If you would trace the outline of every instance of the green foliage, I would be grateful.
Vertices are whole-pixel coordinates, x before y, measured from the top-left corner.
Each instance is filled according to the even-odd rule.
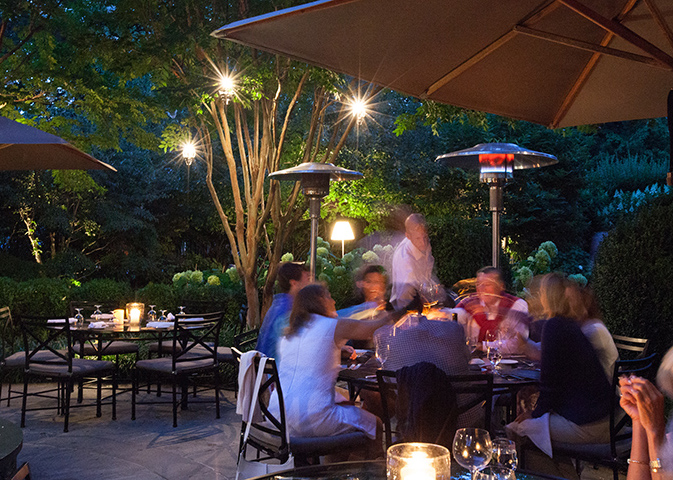
[[[653,183],[661,181],[665,178],[669,163],[662,158],[652,158],[652,153],[640,155],[631,155],[624,157],[616,155],[603,155],[586,174],[586,180],[598,190],[604,190],[610,194],[618,190],[635,191]]]
[[[450,286],[462,279],[474,277],[478,269],[491,263],[491,242],[490,229],[481,222],[458,218],[444,217],[438,218],[428,217],[430,242],[435,260],[435,267],[439,281],[445,285]]]
[[[8,277],[0,277],[0,307],[9,306],[13,305],[16,289],[17,291],[17,282],[12,279]]]
[[[152,305],[156,305],[156,311],[158,312],[163,309],[174,312],[178,310],[177,291],[170,285],[150,282],[150,283],[136,292],[136,299],[147,306]]]
[[[122,282],[109,279],[93,279],[93,280],[82,282],[81,286],[72,288],[70,296],[70,300],[76,300],[98,302],[108,304],[115,304],[120,307],[133,300],[133,292],[128,282]]]
[[[671,239],[671,226],[673,222],[673,195],[667,195],[641,209],[635,216],[621,220],[601,244],[593,273],[593,286],[603,312],[606,325],[615,334],[649,338],[655,351],[662,355],[673,343],[673,286],[671,271],[673,263],[673,243]]]
[[[10,306],[13,314],[19,315],[23,314],[48,316],[51,315],[59,316],[69,314],[69,299],[72,289],[72,281],[68,280],[40,278],[26,281],[18,283],[15,293],[13,302]]]

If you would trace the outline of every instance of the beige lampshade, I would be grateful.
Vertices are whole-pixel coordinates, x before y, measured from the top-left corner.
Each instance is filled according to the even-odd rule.
[[[334,240],[354,240],[355,236],[350,224],[348,221],[337,221],[334,225],[332,232],[331,239]]]

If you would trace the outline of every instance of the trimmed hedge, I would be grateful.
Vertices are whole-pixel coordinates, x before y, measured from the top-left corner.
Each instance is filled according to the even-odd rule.
[[[673,342],[673,195],[667,195],[640,210],[635,216],[623,219],[601,244],[593,272],[593,286],[603,312],[605,322],[612,333],[630,336],[649,338],[655,351],[663,355]]]

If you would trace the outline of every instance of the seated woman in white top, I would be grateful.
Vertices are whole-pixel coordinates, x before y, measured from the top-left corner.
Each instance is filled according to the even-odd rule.
[[[278,370],[285,405],[287,425],[290,435],[300,437],[326,436],[356,431],[362,431],[373,440],[369,454],[374,456],[381,455],[382,422],[375,415],[353,405],[335,391],[336,380],[340,367],[340,350],[348,339],[369,339],[377,328],[399,319],[406,313],[406,309],[396,311],[376,320],[364,322],[336,317],[335,303],[326,287],[320,284],[313,284],[303,288],[295,297],[288,329],[279,344]],[[270,407],[277,409],[277,402],[272,399]]]

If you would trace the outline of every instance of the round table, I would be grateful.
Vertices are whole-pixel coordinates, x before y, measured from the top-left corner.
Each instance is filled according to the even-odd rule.
[[[0,418],[0,479],[10,479],[16,471],[17,461],[17,457],[22,447],[23,439],[23,434],[20,428],[6,419]]]
[[[302,479],[323,480],[386,480],[386,464],[384,459],[374,461],[345,462],[296,468],[258,477],[253,480],[298,480]],[[516,470],[516,480],[561,480],[556,477],[539,474],[533,474],[520,470]],[[470,473],[452,461],[451,468],[451,479],[470,480]]]

